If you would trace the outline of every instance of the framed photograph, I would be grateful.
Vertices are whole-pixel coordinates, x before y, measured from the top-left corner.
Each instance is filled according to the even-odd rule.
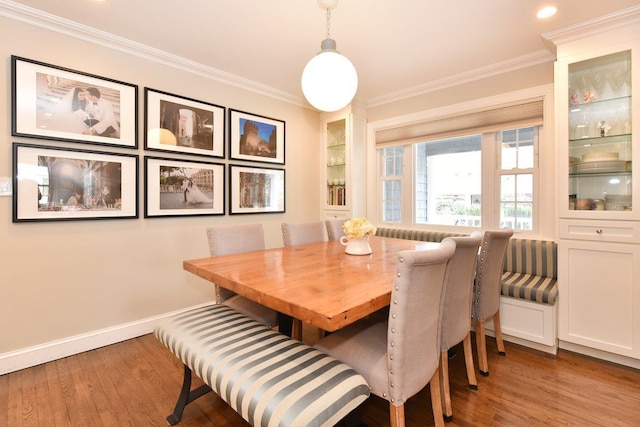
[[[230,159],[243,160],[280,164],[285,164],[285,122],[270,118],[231,109],[229,110],[230,130]]]
[[[219,215],[225,215],[225,199],[224,164],[207,163],[151,157],[145,157],[145,217],[170,216]]]
[[[243,166],[229,165],[230,185],[230,214],[279,213],[285,212],[285,170]]]
[[[12,76],[12,135],[52,140],[111,145],[133,148],[137,148],[137,86],[130,84],[94,75],[18,57],[11,56]]]
[[[145,149],[174,152],[224,158],[225,118],[225,108],[220,106],[151,89],[145,87]]]
[[[13,222],[34,221],[109,219],[138,218],[138,155],[133,155],[14,143],[13,148]]]

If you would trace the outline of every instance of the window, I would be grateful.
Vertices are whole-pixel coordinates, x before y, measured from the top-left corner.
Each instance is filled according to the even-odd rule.
[[[415,144],[416,159],[415,174],[415,222],[419,224],[464,225],[481,227],[480,206],[482,153],[481,149],[482,135],[474,135],[466,137],[461,137]]]
[[[401,206],[402,202],[403,154],[404,148],[400,146],[398,147],[392,147],[383,149],[382,155],[384,160],[380,163],[382,168],[381,174],[382,180],[382,203],[383,221],[388,222],[397,223],[402,220],[402,210]]]
[[[500,227],[527,230],[533,230],[533,212],[535,157],[535,152],[537,137],[537,128],[531,127],[499,132],[501,145],[500,156],[500,167],[497,172],[500,177],[500,199],[499,203],[500,217]]]
[[[534,204],[538,126],[501,130],[482,134],[475,134],[389,147],[379,149],[381,209],[380,216],[384,222],[407,226],[420,225],[432,225],[448,227],[509,228],[531,232],[534,228]],[[410,172],[403,169],[403,164],[412,165]]]

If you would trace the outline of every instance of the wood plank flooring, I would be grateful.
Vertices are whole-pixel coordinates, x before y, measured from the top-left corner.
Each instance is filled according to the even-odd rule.
[[[178,360],[150,334],[141,337],[16,372],[0,376],[0,427],[47,426],[166,426],[165,418],[172,410],[181,385],[182,367]],[[478,376],[479,390],[468,389],[461,346],[456,348],[458,355],[450,361],[451,385],[454,419],[448,426],[608,426],[640,426],[640,371],[560,350],[556,357],[505,342],[507,357],[498,357],[494,339],[489,338],[490,377]],[[179,426],[200,426],[239,427],[248,425],[215,394],[210,393],[187,406]],[[407,427],[433,425],[428,386],[406,404]],[[364,422],[370,427],[389,427],[388,403],[373,396],[359,408]]]

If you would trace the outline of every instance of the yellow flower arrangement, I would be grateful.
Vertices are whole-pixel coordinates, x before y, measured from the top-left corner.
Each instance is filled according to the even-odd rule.
[[[375,235],[376,228],[370,221],[365,218],[351,218],[345,222],[343,226],[343,230],[345,234],[348,238],[362,238],[366,236],[370,236]]]

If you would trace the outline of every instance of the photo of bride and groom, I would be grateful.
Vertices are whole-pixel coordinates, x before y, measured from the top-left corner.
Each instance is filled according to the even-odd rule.
[[[211,209],[213,206],[213,171],[204,169],[196,169],[180,168],[160,166],[160,209]]]
[[[65,79],[61,79],[38,72],[38,110],[42,113],[37,115],[37,127],[50,130],[78,134],[116,138],[120,138],[119,113],[120,93],[116,90],[86,85],[81,82]]]

